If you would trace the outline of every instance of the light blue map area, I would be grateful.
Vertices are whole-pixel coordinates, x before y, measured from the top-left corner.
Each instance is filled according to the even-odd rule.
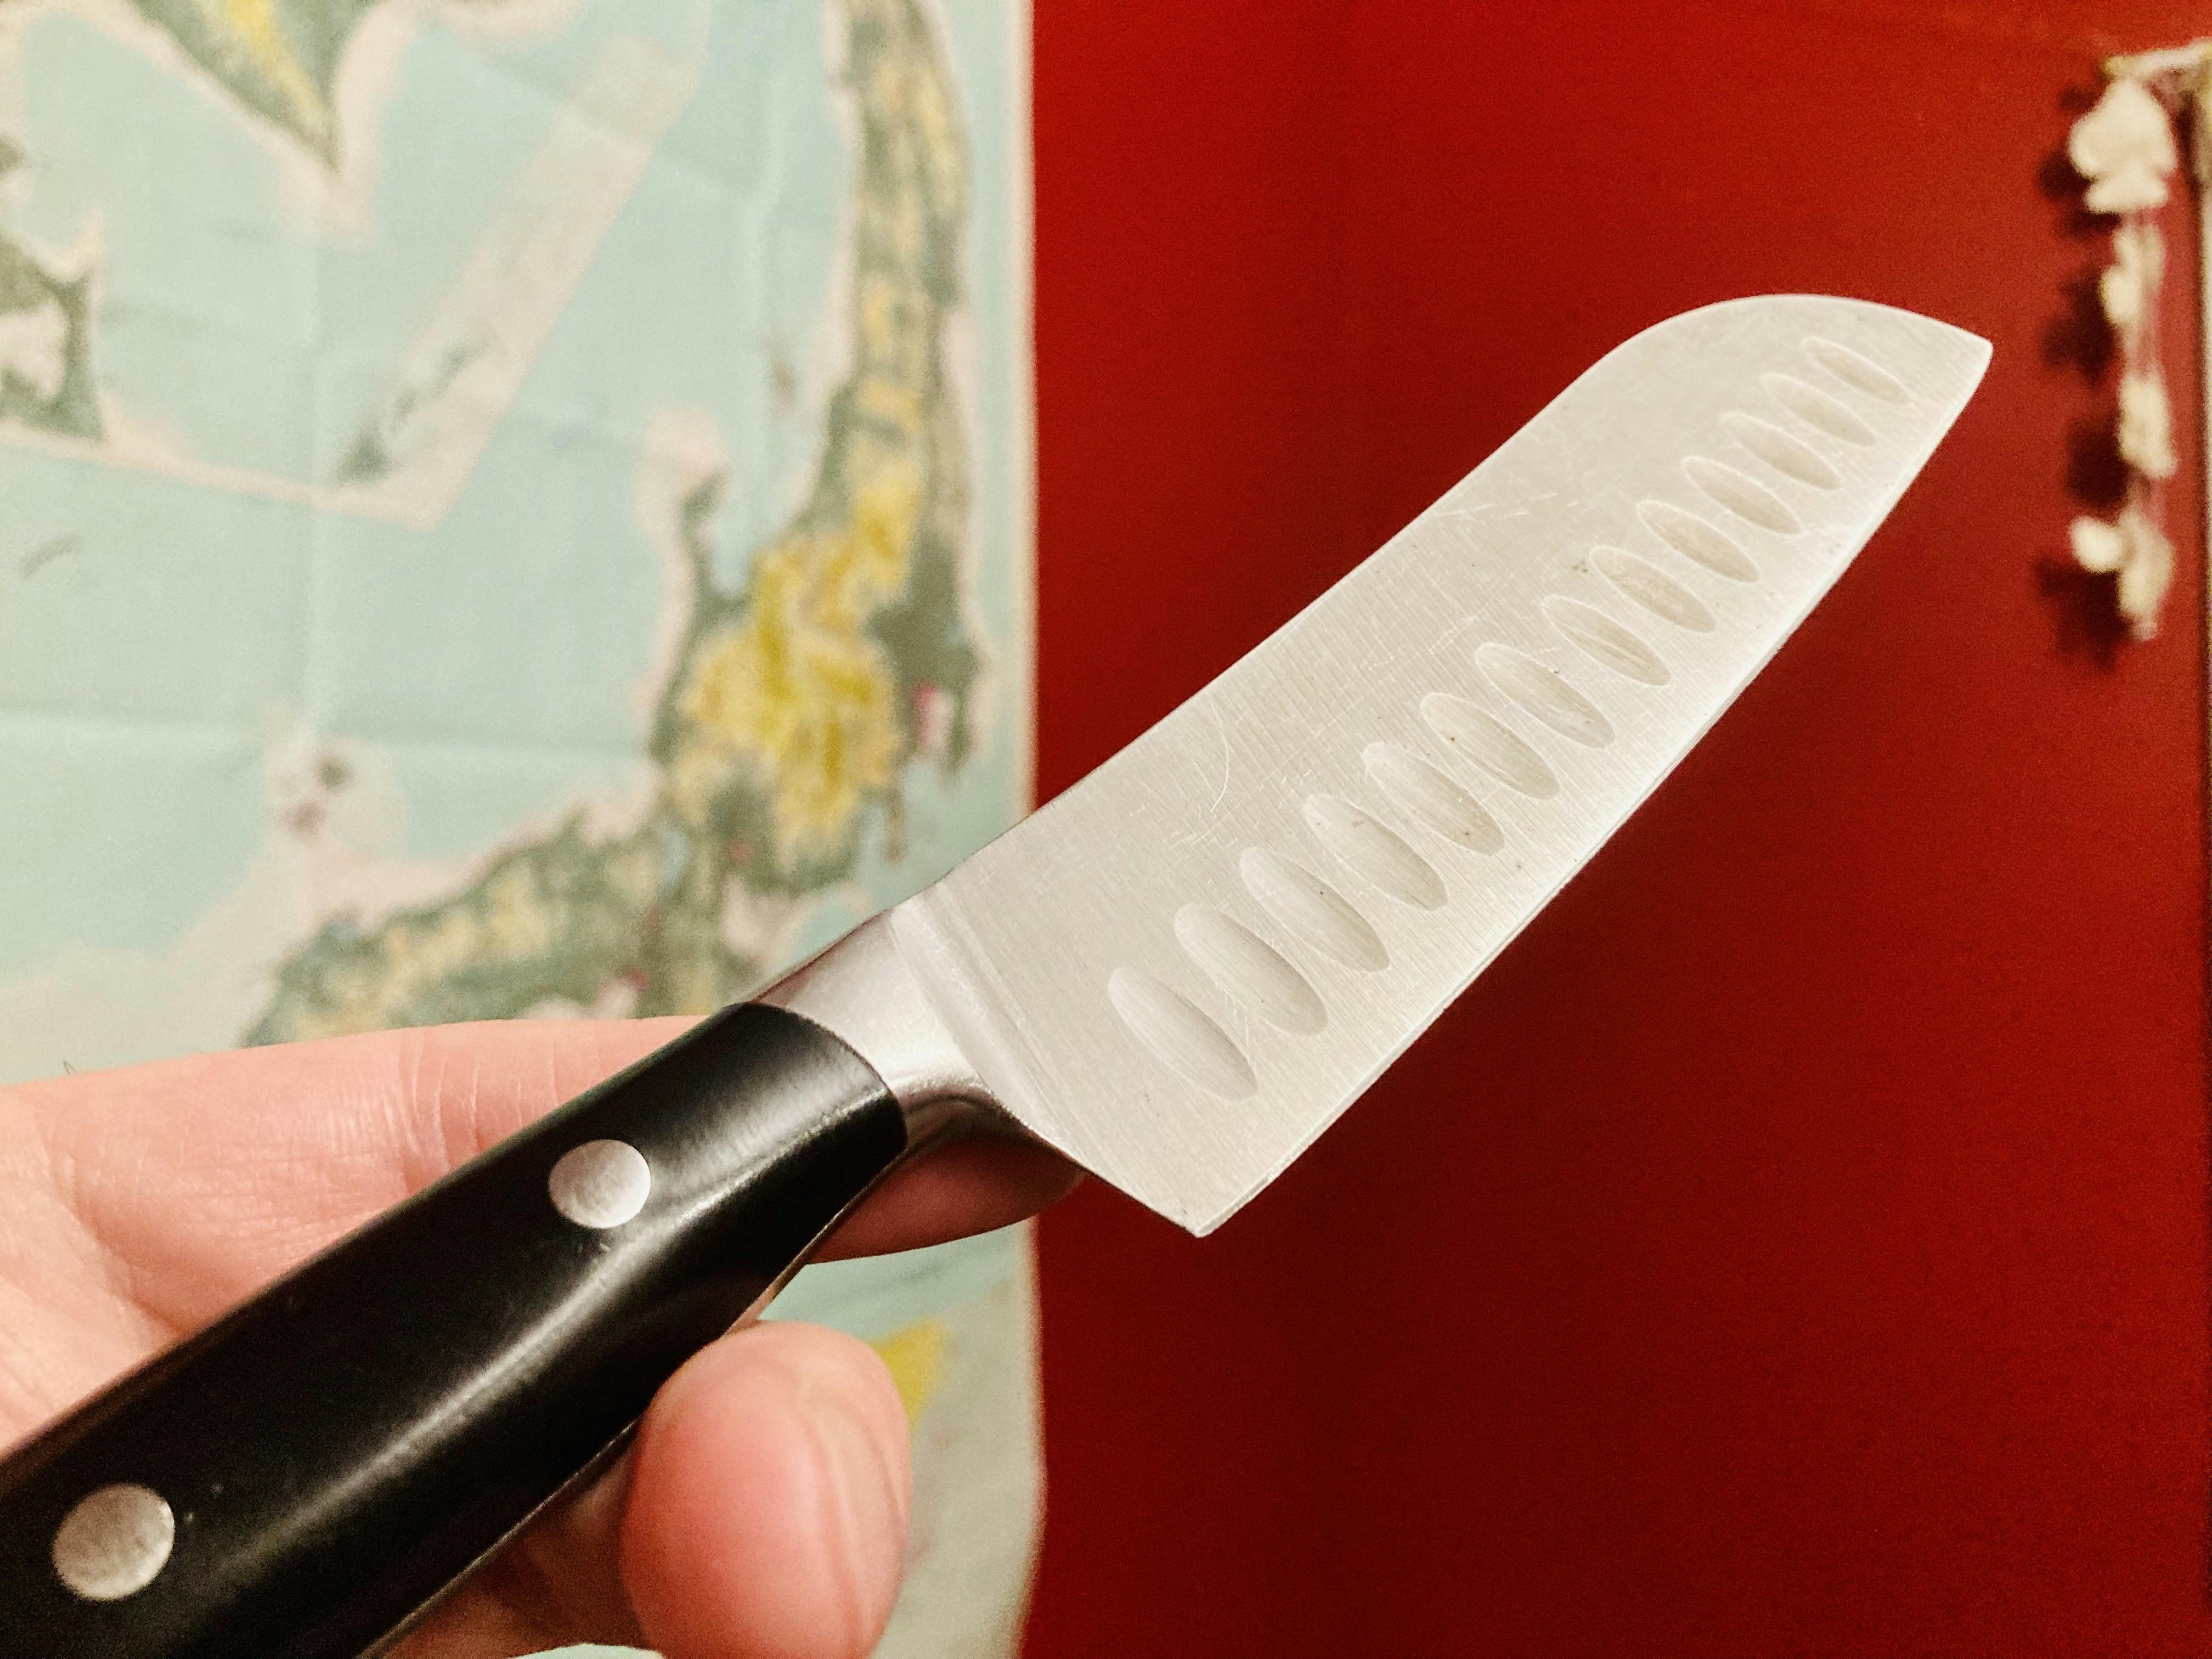
[[[0,1080],[234,1045],[435,1019],[706,1009],[940,873],[1018,814],[1029,793],[1030,532],[1026,7],[1013,0],[17,0],[0,10]],[[894,1262],[809,1271],[781,1304],[878,1341],[915,1416],[920,1506],[910,1585],[886,1653],[1006,1650],[1024,1594],[1036,1492],[1026,1236],[1018,1231]]]

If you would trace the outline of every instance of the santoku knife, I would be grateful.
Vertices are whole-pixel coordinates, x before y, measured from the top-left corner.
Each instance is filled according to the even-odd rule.
[[[1781,644],[1887,513],[1968,399],[1989,358],[1983,341],[1911,313],[1835,298],[1768,297],[1723,304],[1666,321],[1612,352],[1382,550],[1144,737],[932,887],[866,924],[751,1003],[731,1008],[422,1193],[35,1435],[0,1464],[0,1650],[22,1659],[343,1659],[380,1644],[624,1438],[654,1391],[688,1355],[757,1311],[842,1214],[897,1162],[940,1135],[978,1127],[1033,1136],[1194,1232],[1211,1231],[1281,1170],[1449,1003],[1653,789]]]

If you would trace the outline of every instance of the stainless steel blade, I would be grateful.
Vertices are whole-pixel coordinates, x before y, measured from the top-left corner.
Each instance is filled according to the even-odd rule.
[[[1849,300],[1789,295],[1729,302],[1668,320],[1612,352],[1419,518],[1275,635],[1109,763],[890,916],[896,949],[997,1100],[1031,1132],[1153,1208],[1201,1234],[1218,1225],[1285,1166],[1467,986],[1655,787],[1777,649],[1886,515],[1969,398],[1990,356],[1984,341],[1920,316]]]

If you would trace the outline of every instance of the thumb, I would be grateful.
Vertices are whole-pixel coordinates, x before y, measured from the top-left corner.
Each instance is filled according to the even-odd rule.
[[[671,1659],[863,1659],[880,1637],[898,1590],[910,1494],[906,1418],[884,1363],[858,1340],[818,1327],[770,1322],[725,1337],[690,1359],[663,1389],[639,1428],[621,1537],[621,1563],[629,1599],[649,1640]]]

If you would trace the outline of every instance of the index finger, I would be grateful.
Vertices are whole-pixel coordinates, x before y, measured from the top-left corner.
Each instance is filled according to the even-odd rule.
[[[61,1195],[107,1250],[173,1290],[165,1315],[183,1326],[205,1322],[277,1274],[681,1033],[693,1022],[681,1018],[602,1022],[509,1021],[403,1030],[168,1060],[15,1086],[4,1099],[27,1116],[68,1189]],[[837,1231],[822,1256],[875,1254],[945,1241],[1018,1221],[1065,1193],[1077,1177],[1054,1154],[1031,1144],[980,1138],[951,1145],[893,1176]]]

